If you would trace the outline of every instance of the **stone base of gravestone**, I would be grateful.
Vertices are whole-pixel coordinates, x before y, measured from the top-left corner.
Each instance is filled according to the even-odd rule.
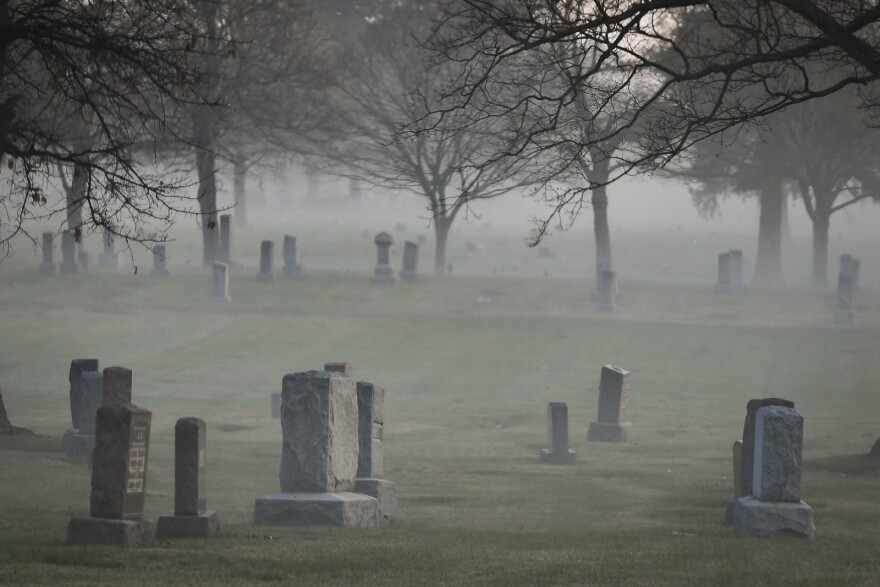
[[[629,437],[629,431],[632,423],[624,422],[617,424],[595,421],[588,426],[587,440],[597,442],[626,442]]]
[[[56,267],[54,263],[41,263],[39,270],[40,274],[48,276],[54,276],[56,272]]]
[[[576,452],[570,449],[565,452],[554,452],[549,449],[541,449],[539,456],[539,462],[549,464],[559,464],[564,465],[575,464],[576,460]]]
[[[416,272],[403,270],[399,272],[399,278],[402,283],[414,283],[418,281],[418,275]]]
[[[396,518],[397,512],[397,491],[396,486],[393,482],[381,479],[371,478],[356,478],[354,493],[363,494],[377,499],[379,503],[379,510],[383,524],[389,524]]]
[[[736,501],[733,508],[732,523],[736,536],[741,538],[756,537],[766,537],[776,535],[786,535],[804,538],[813,538],[815,534],[812,508],[803,501],[795,502],[769,502],[761,501],[752,496],[745,496]]]
[[[839,325],[853,325],[855,321],[855,315],[854,310],[835,309],[834,316],[834,324]]]
[[[68,459],[75,462],[81,462],[88,461],[91,457],[94,449],[95,441],[95,435],[80,434],[77,429],[68,429],[64,434],[62,440],[63,449]]]
[[[390,265],[381,265],[375,267],[373,276],[370,278],[370,282],[374,284],[396,284],[398,280],[394,274],[393,269]]]
[[[309,493],[297,492],[271,494],[255,500],[254,517],[254,524],[266,526],[302,527],[378,527],[383,523],[378,499],[365,495],[351,492],[329,493]]]
[[[100,254],[98,260],[98,264],[102,269],[113,270],[117,270],[119,267],[119,258],[118,254],[114,253],[109,253],[107,254]]]
[[[160,516],[156,528],[156,539],[160,540],[184,538],[208,538],[214,535],[219,528],[219,520],[215,511],[207,511],[198,515],[184,516],[178,516],[171,513]]]
[[[280,418],[281,413],[282,397],[281,392],[271,392],[270,398],[271,404],[271,418]]]
[[[298,264],[296,265],[284,265],[282,269],[282,275],[287,278],[302,278],[304,275],[302,268],[302,265]]]
[[[144,519],[134,520],[124,520],[87,517],[75,517],[70,520],[67,531],[67,545],[111,545],[132,548],[151,545],[153,539],[153,522]]]

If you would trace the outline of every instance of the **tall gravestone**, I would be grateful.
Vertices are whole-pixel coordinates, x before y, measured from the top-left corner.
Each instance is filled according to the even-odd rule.
[[[597,289],[594,298],[596,309],[601,312],[613,312],[615,308],[616,278],[617,280],[616,272],[610,269],[601,269],[598,274]]]
[[[269,240],[261,241],[260,254],[260,271],[257,276],[257,280],[264,283],[273,282],[275,279],[273,272],[273,264],[274,242]]]
[[[383,523],[390,523],[396,517],[397,507],[397,497],[396,486],[393,482],[383,479],[384,469],[383,444],[384,420],[384,388],[359,380],[356,385],[358,410],[358,433],[359,447],[355,491],[378,499],[381,518]]]
[[[232,245],[232,230],[231,215],[225,214],[220,216],[220,228],[219,237],[220,245],[218,258],[219,262],[231,265],[232,261],[231,251]]]
[[[298,261],[297,242],[296,237],[289,235],[285,235],[283,243],[283,260],[284,264],[283,271],[283,276],[290,278],[295,278],[302,277],[302,267]]]
[[[54,246],[53,233],[49,232],[44,232],[42,236],[42,262],[39,269],[41,274],[49,276],[55,274],[56,269],[54,261]]]
[[[764,537],[774,535],[789,535],[811,539],[815,534],[812,509],[800,498],[803,434],[803,417],[795,408],[782,405],[765,405],[754,411],[753,455],[751,467],[751,486],[749,493],[738,499],[733,510],[733,526],[737,537]]]
[[[377,263],[370,283],[379,284],[395,284],[397,281],[393,268],[390,263],[390,248],[393,243],[393,238],[387,232],[381,232],[375,237],[374,242],[377,247]]]
[[[152,522],[143,519],[143,513],[151,418],[151,412],[129,404],[100,407],[97,413],[95,449],[93,459],[91,481],[90,516],[71,518],[67,531],[67,543],[80,545],[107,544],[131,547],[149,544],[152,540]]]
[[[574,464],[576,459],[576,453],[569,448],[568,419],[568,411],[567,404],[563,402],[551,402],[547,405],[549,449],[542,449],[539,454],[539,462],[554,464]]]
[[[834,314],[834,323],[840,325],[852,325],[855,321],[854,303],[856,290],[856,267],[853,258],[849,255],[841,255],[837,288],[837,296]]]
[[[82,377],[84,373],[98,373],[98,359],[73,359],[71,363],[69,373],[69,399],[72,427],[64,433],[62,441],[64,452],[71,461],[80,461],[88,459],[91,455],[94,445],[94,411],[90,408],[93,402],[91,395],[85,398],[87,382],[84,382]],[[91,414],[92,422],[88,421],[84,414]],[[102,403],[99,397],[98,406]],[[87,433],[86,428],[92,431]]]
[[[283,442],[280,476],[281,491],[255,500],[254,521],[260,525],[293,526],[348,526],[371,527],[381,524],[380,504],[376,498],[354,492],[358,461],[358,407],[355,380],[342,374],[323,371],[311,371],[289,374],[283,377],[281,417]]]
[[[403,268],[399,275],[401,282],[412,283],[416,282],[418,278],[417,266],[418,262],[418,251],[419,245],[410,241],[405,241],[403,260]]]
[[[219,526],[218,518],[215,511],[207,511],[205,491],[206,445],[206,426],[203,419],[192,417],[178,419],[175,429],[175,512],[159,517],[155,535],[159,539],[182,538],[206,538],[215,534]]]
[[[76,246],[75,237],[73,231],[66,230],[61,233],[62,238],[61,243],[62,261],[59,267],[59,272],[64,274],[77,272],[79,268],[76,257]]]
[[[118,269],[119,263],[119,257],[115,250],[115,237],[113,233],[105,229],[103,237],[103,252],[99,256],[98,262],[100,267],[104,269],[113,270]]]
[[[731,276],[731,257],[729,252],[718,254],[718,276],[715,288],[716,293],[725,294],[729,294],[733,292],[733,286]]]
[[[755,423],[757,412],[760,408],[770,406],[778,406],[794,408],[794,403],[788,400],[777,398],[751,399],[747,404],[747,412],[743,427],[742,442],[742,449],[740,477],[741,481],[740,496],[751,496],[754,452]]]
[[[232,299],[229,293],[228,278],[228,267],[225,263],[214,262],[212,272],[212,300],[221,302],[230,303]]]
[[[123,367],[108,367],[103,370],[103,393],[102,406],[107,406],[131,404],[132,398],[132,389],[133,375],[131,370]]]
[[[170,272],[167,267],[167,250],[165,245],[156,245],[152,248],[153,266],[150,275],[161,277],[169,276]]]
[[[623,442],[627,441],[631,424],[625,420],[625,412],[628,402],[630,382],[630,373],[612,365],[606,365],[602,367],[599,390],[598,420],[590,423],[587,436],[587,441],[600,441]]]

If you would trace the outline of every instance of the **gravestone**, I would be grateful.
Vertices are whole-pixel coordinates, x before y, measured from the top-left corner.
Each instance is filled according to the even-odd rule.
[[[155,245],[152,250],[153,260],[153,266],[150,275],[162,277],[169,276],[170,272],[167,267],[167,260],[166,245]]]
[[[76,244],[73,232],[69,230],[64,230],[61,235],[61,241],[62,261],[59,267],[59,272],[63,274],[78,272],[78,264],[76,258]]]
[[[857,278],[853,260],[850,255],[841,255],[837,291],[837,296],[834,314],[834,323],[840,325],[849,325],[854,324],[855,319],[854,312],[855,286]]]
[[[218,257],[219,262],[231,265],[232,261],[231,253],[232,241],[231,215],[225,214],[220,216],[220,230],[219,237],[220,245]]]
[[[285,235],[283,243],[283,262],[284,260],[283,274],[285,277],[292,278],[302,277],[302,268],[298,261],[297,246],[297,241],[296,237],[289,235]]]
[[[397,284],[397,278],[395,277],[393,268],[390,263],[390,248],[393,243],[392,237],[388,233],[382,232],[375,237],[374,242],[377,247],[377,264],[374,270],[374,273],[370,280],[373,284]]]
[[[205,538],[214,535],[219,527],[218,518],[215,511],[206,510],[205,485],[206,447],[206,424],[201,418],[188,417],[179,419],[175,427],[175,512],[160,516],[156,530],[156,539],[187,538]]]
[[[76,545],[107,544],[131,547],[149,544],[152,540],[152,522],[143,519],[143,514],[151,416],[151,412],[128,404],[99,407],[96,420],[96,436],[91,478],[90,517],[74,517],[69,523],[67,533],[67,543]]]
[[[417,270],[418,256],[418,246],[416,243],[409,241],[405,241],[403,260],[403,268],[399,275],[401,282],[412,283],[416,282],[418,278]]]
[[[377,498],[353,492],[358,465],[358,403],[355,383],[352,378],[326,371],[310,371],[290,374],[283,377],[281,417],[283,442],[280,476],[281,492],[258,498],[255,503],[254,522],[259,525],[296,526],[346,526],[373,527],[382,522]]]
[[[212,300],[227,303],[233,301],[228,290],[228,265],[223,263],[213,262],[212,281]]]
[[[539,456],[540,462],[554,464],[574,464],[576,460],[576,453],[569,448],[568,421],[568,413],[567,404],[563,402],[549,402],[547,406],[548,422],[548,433],[550,448],[541,450]]]
[[[610,269],[601,269],[598,274],[597,290],[594,298],[597,310],[603,312],[613,312],[615,308],[616,272]]]
[[[42,236],[42,262],[39,270],[42,275],[54,275],[56,270],[54,259],[54,246],[53,233],[49,232],[44,232]]]
[[[105,230],[103,237],[103,251],[98,260],[99,266],[105,269],[114,270],[118,269],[119,263],[118,255],[115,250],[115,236],[109,230]]]
[[[587,441],[600,441],[623,442],[627,441],[631,424],[625,420],[625,410],[628,401],[630,373],[612,365],[606,365],[602,367],[600,381],[598,415],[597,421],[591,422],[588,429]]]
[[[90,386],[86,389],[90,382],[84,381],[82,377],[84,373],[97,373],[98,367],[98,359],[73,359],[71,363],[69,374],[69,399],[72,427],[65,432],[62,439],[63,449],[68,459],[77,462],[86,460],[91,457],[94,446],[94,420],[96,407],[92,408],[95,399],[91,396],[92,390]],[[99,387],[97,405],[100,406],[102,401],[102,392]],[[88,393],[88,397],[83,397]]]
[[[272,418],[280,418],[281,406],[281,391],[270,392],[270,413]]]
[[[106,407],[116,405],[120,405],[131,404],[132,392],[132,371],[123,367],[108,367],[103,370],[103,396],[102,405]]]
[[[731,275],[731,256],[729,251],[718,255],[718,279],[715,288],[715,293],[725,294],[729,294],[733,292],[733,287]]]
[[[741,465],[740,474],[741,483],[740,488],[740,497],[751,495],[752,491],[752,480],[754,452],[755,424],[756,414],[760,408],[768,406],[780,406],[794,408],[794,402],[779,398],[751,399],[747,404],[747,413],[743,428]]]
[[[273,272],[273,259],[274,245],[273,241],[267,240],[261,242],[260,251],[260,272],[257,276],[257,280],[264,283],[273,282],[275,278]]]
[[[384,389],[367,382],[358,381],[356,385],[358,409],[358,435],[359,445],[355,492],[377,498],[382,522],[388,524],[397,516],[397,499],[396,484],[382,478],[384,471],[383,444],[384,420]]]
[[[800,486],[802,459],[803,417],[795,408],[779,405],[767,405],[755,410],[753,443],[752,486],[749,494],[739,498],[734,506],[733,525],[737,537],[764,537],[774,535],[787,535],[810,538],[815,536],[812,508],[800,499]]]

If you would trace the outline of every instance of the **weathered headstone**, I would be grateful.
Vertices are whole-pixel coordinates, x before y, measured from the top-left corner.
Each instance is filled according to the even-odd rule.
[[[393,243],[392,237],[388,233],[382,232],[375,237],[374,242],[377,247],[377,264],[374,270],[374,274],[371,278],[371,283],[378,284],[395,284],[397,281],[393,268],[390,263],[390,248]]]
[[[98,359],[75,359],[70,362],[69,381],[70,385],[69,396],[72,427],[63,434],[62,444],[65,454],[72,461],[82,461],[90,458],[94,447],[94,423],[95,411],[102,403],[102,390],[98,389],[97,407],[93,407],[94,400],[90,381],[83,381],[83,374],[88,373],[98,374]]]
[[[311,371],[289,374],[283,378],[281,417],[283,441],[280,477],[281,493],[271,494],[255,500],[254,522],[261,525],[298,526],[375,526],[382,522],[377,498],[353,492],[358,464],[358,408],[356,386],[353,378],[325,371]]]
[[[261,241],[260,254],[260,272],[257,276],[257,280],[261,282],[273,282],[275,279],[273,272],[273,262],[274,242],[269,240]]]
[[[587,436],[587,441],[602,441],[623,442],[627,441],[631,424],[625,420],[625,409],[628,402],[630,373],[612,365],[606,365],[602,367],[599,392],[598,419],[590,423]]]
[[[270,413],[272,418],[280,418],[281,407],[281,403],[282,399],[280,391],[275,391],[270,393]]]
[[[539,454],[540,462],[555,464],[574,464],[576,459],[576,453],[569,448],[568,421],[568,411],[567,404],[563,402],[549,402],[547,406],[548,424],[549,449],[542,449]]]
[[[219,238],[220,244],[218,258],[219,261],[228,265],[232,264],[231,250],[232,244],[232,240],[231,215],[225,214],[220,216],[220,227]]]
[[[212,300],[228,303],[232,301],[228,288],[228,265],[216,261],[213,265],[212,278]]]
[[[729,294],[733,292],[733,286],[731,276],[731,257],[729,252],[718,254],[718,279],[715,288],[715,293],[725,294]]]
[[[383,442],[384,422],[384,389],[367,382],[360,381],[356,383],[358,407],[358,435],[359,441],[358,464],[356,478],[355,491],[378,499],[381,518],[384,523],[389,523],[396,517],[397,507],[397,498],[396,485],[392,482],[381,478],[384,472]]]
[[[834,317],[834,323],[840,325],[850,325],[854,323],[855,319],[854,304],[856,286],[856,271],[853,258],[849,255],[841,255],[838,281],[837,288],[837,296]]]
[[[132,371],[123,367],[108,367],[103,370],[103,406],[121,405],[130,404],[132,400]]]
[[[153,260],[153,266],[150,275],[163,277],[171,274],[167,267],[167,260],[166,245],[155,245],[152,250]]]
[[[79,430],[81,434],[94,437],[95,433],[97,410],[103,406],[104,396],[103,373],[98,371],[85,371],[80,375],[81,383],[81,396],[78,409],[80,414],[79,418],[80,424]]]
[[[206,439],[206,424],[201,418],[190,417],[178,419],[175,428],[175,511],[160,517],[156,529],[156,537],[160,539],[181,538],[206,538],[216,533],[219,525],[216,512],[207,510],[205,493]]]
[[[54,259],[54,246],[53,233],[49,232],[44,232],[42,236],[42,262],[39,269],[41,274],[46,275],[54,275],[56,270]]]
[[[110,231],[105,229],[103,237],[103,251],[98,260],[100,267],[105,269],[114,270],[118,269],[119,263],[119,257],[115,250],[115,235]]]
[[[615,308],[616,272],[610,269],[602,269],[599,274],[596,293],[594,297],[597,310],[603,312],[612,312]]]
[[[67,544],[111,544],[130,547],[148,544],[152,541],[152,523],[143,519],[143,514],[151,416],[151,412],[127,404],[101,407],[97,412],[96,425],[96,437],[92,468],[91,483],[90,516],[71,518],[67,533]]]
[[[410,241],[405,241],[403,260],[403,268],[399,275],[401,282],[413,283],[418,280],[417,266],[418,260],[418,245]]]
[[[78,264],[76,258],[76,244],[73,232],[69,230],[64,230],[61,235],[61,241],[62,261],[59,267],[59,272],[64,274],[69,273],[74,273],[78,271]]]
[[[302,268],[298,261],[297,245],[297,241],[296,237],[289,235],[285,235],[283,243],[283,259],[284,263],[283,272],[283,276],[291,278],[302,277]]]
[[[794,403],[785,399],[775,398],[751,399],[747,404],[747,412],[742,434],[742,451],[740,477],[741,481],[740,490],[740,496],[747,496],[752,494],[752,481],[754,457],[755,422],[757,412],[760,408],[768,406],[780,406],[794,408]]]
[[[772,405],[760,407],[755,411],[753,444],[754,450],[751,494],[738,499],[733,512],[733,527],[738,537],[761,537],[780,534],[811,538],[815,535],[812,509],[800,499],[800,486],[802,455],[803,417],[795,408],[785,406]]]

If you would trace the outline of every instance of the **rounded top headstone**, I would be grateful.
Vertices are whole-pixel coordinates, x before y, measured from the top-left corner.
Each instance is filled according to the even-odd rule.
[[[375,236],[374,243],[377,245],[389,245],[393,244],[393,239],[391,235],[385,232],[381,232]]]

